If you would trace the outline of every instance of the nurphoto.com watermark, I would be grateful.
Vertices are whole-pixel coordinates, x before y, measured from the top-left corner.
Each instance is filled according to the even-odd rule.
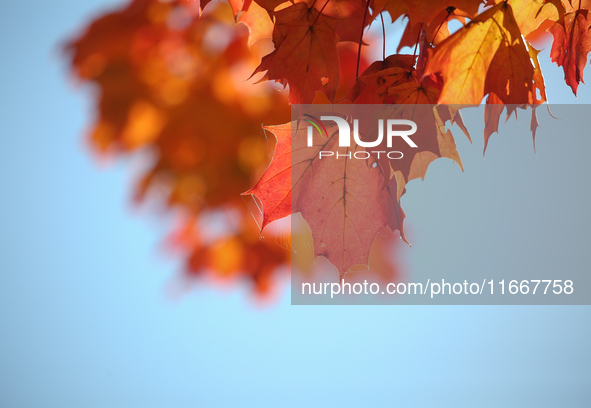
[[[506,295],[529,294],[534,295],[538,294],[549,295],[571,295],[574,291],[574,284],[572,280],[547,280],[543,279],[523,280],[504,280],[484,279],[482,283],[463,281],[465,282],[446,282],[444,278],[439,282],[429,280],[424,284],[419,282],[403,283],[388,283],[384,289],[377,283],[368,283],[366,279],[361,283],[349,283],[342,279],[340,283],[336,282],[326,282],[302,283],[301,295],[328,295],[332,298],[337,295],[425,295],[433,298],[438,295],[478,295],[487,294],[494,295],[496,287],[497,294]]]

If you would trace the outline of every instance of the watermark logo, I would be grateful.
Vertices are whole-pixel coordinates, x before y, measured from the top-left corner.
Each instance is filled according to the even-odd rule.
[[[338,129],[338,147],[351,147],[351,134],[353,134],[354,141],[357,145],[370,150],[360,150],[343,154],[338,152],[321,150],[318,154],[320,158],[333,156],[337,158],[344,157],[368,160],[373,153],[379,159],[381,154],[385,155],[390,159],[400,159],[404,156],[402,152],[389,150],[393,145],[394,138],[399,137],[411,148],[416,148],[418,147],[410,137],[417,131],[417,124],[413,121],[405,119],[378,119],[377,136],[373,141],[362,140],[359,133],[359,119],[352,119],[353,129],[352,133],[350,124],[345,118],[337,116],[320,116],[320,120],[310,115],[304,114],[302,120],[310,124],[307,128],[307,146],[311,148],[314,144],[313,139],[313,133],[315,128],[322,136],[328,137],[328,133],[322,121],[333,121],[336,125]],[[388,150],[373,150],[384,143],[384,137],[386,140],[386,146]]]

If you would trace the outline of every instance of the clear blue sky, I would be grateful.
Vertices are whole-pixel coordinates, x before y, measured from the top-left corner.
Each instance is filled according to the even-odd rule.
[[[1,101],[0,156],[0,407],[200,407],[375,406],[434,407],[587,407],[591,398],[591,308],[585,307],[291,307],[287,286],[277,304],[262,308],[253,305],[244,287],[225,291],[202,288],[176,303],[165,297],[164,286],[180,265],[155,251],[166,228],[164,221],[135,213],[129,204],[131,180],[126,162],[102,169],[89,155],[80,136],[92,117],[88,95],[69,84],[58,44],[85,24],[96,12],[117,1],[3,2],[0,8]],[[458,142],[466,170],[463,174],[449,160],[434,164],[425,182],[410,186],[404,206],[414,246],[405,252],[410,271],[494,268],[589,268],[589,166],[584,162],[589,129],[570,136],[570,147],[564,147],[549,135],[538,140],[538,158],[533,154],[529,136],[492,138],[486,162],[482,158],[482,137],[476,132],[474,146]],[[557,103],[591,103],[591,89],[583,84],[578,102],[564,83],[562,72],[547,62],[547,51],[541,56],[552,102]]]

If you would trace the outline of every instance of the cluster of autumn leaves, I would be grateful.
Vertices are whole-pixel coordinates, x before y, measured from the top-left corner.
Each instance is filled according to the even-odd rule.
[[[91,145],[103,156],[142,154],[149,165],[137,184],[136,199],[142,201],[149,197],[162,202],[179,220],[170,242],[185,253],[188,276],[203,276],[226,280],[247,279],[259,293],[269,292],[279,266],[286,264],[290,253],[271,240],[262,240],[258,224],[263,218],[251,196],[240,196],[263,175],[273,153],[273,141],[260,127],[290,122],[290,104],[342,103],[371,104],[438,104],[459,105],[480,104],[486,97],[485,142],[496,129],[505,104],[509,114],[518,107],[532,107],[532,133],[536,130],[535,107],[547,101],[537,50],[529,43],[547,31],[553,35],[551,59],[564,69],[567,84],[576,92],[591,45],[589,30],[591,1],[519,0],[481,2],[477,0],[308,0],[304,1],[262,0],[195,1],[191,0],[132,0],[127,6],[96,19],[67,47],[76,76],[96,88],[96,117],[90,131]],[[451,133],[441,130],[441,124],[449,120],[463,127],[456,107],[433,113],[433,126],[416,140],[419,149],[392,168],[397,203],[408,180],[424,176],[429,163],[440,156],[450,158],[461,164]],[[406,46],[414,50],[414,55],[393,54],[368,65],[364,33],[370,24],[382,24],[387,13],[392,21],[404,16],[408,21],[397,51]],[[448,23],[457,21],[464,26],[452,34]],[[220,220],[214,227],[203,222],[204,218]],[[289,86],[289,92],[277,92],[277,85]],[[379,163],[382,171],[389,163]]]

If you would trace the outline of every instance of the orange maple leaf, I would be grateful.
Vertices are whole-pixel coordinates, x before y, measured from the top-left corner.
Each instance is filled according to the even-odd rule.
[[[479,15],[463,28],[437,46],[428,61],[425,71],[425,75],[442,72],[444,84],[439,100],[443,104],[479,104],[487,93],[493,92],[506,104],[533,103],[533,80],[534,68],[531,63],[529,54],[514,16],[510,5],[503,2]]]
[[[258,68],[254,71],[253,75],[259,72],[267,71],[262,80],[271,80],[286,81],[290,86],[290,104],[311,103],[314,99],[316,91],[323,91],[332,103],[334,101],[340,78],[338,52],[336,46],[339,40],[335,30],[335,20],[319,12],[314,8],[310,8],[304,3],[298,3],[275,13],[276,22],[273,34],[273,41],[275,45],[275,51],[264,57]]]

